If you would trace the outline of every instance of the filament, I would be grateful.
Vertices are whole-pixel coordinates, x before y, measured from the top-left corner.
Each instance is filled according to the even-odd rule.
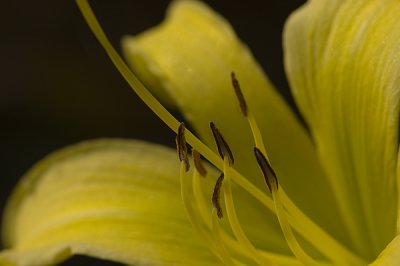
[[[240,245],[245,248],[246,253],[249,253],[248,257],[253,258],[260,265],[276,265],[275,263],[268,259],[262,256],[250,241],[247,237],[242,228],[239,221],[234,205],[231,186],[230,175],[230,165],[228,157],[224,157],[224,169],[225,179],[224,192],[225,204],[228,216],[229,221],[233,232]]]
[[[273,199],[275,204],[276,212],[282,231],[289,246],[293,253],[304,265],[317,266],[321,265],[321,263],[318,263],[305,252],[300,245],[295,237],[290,225],[288,221],[280,198],[278,189],[274,186],[271,186],[272,194]]]
[[[216,245],[221,252],[219,254],[222,261],[225,265],[236,265],[232,259],[225,246],[224,247],[224,242],[221,235],[221,232],[218,220],[220,220],[219,219],[216,208],[212,208],[212,215],[211,213],[212,221],[212,229]]]
[[[322,265],[318,263],[305,252],[298,242],[295,236],[289,223],[279,195],[278,186],[278,181],[268,159],[265,147],[263,143],[262,136],[258,126],[251,112],[250,111],[246,117],[253,133],[253,137],[257,148],[254,149],[257,161],[264,175],[266,182],[271,193],[275,208],[275,212],[278,218],[278,220],[288,246],[299,261],[306,265],[315,266]]]
[[[194,199],[198,208],[197,210],[207,227],[211,228],[211,214],[206,206],[207,206],[207,201],[202,191],[201,182],[205,179],[201,177],[199,172],[195,170],[193,173],[193,181],[192,183],[193,187]],[[233,237],[223,230],[220,230],[221,232],[223,242],[230,248],[239,254],[249,259],[253,259],[253,256],[249,257],[249,252],[244,251],[243,248],[238,241],[233,238]],[[257,250],[261,255],[276,263],[285,265],[289,264],[291,265],[295,264],[296,259],[292,256],[279,255],[279,254],[268,252],[261,250]],[[274,265],[271,263],[266,263],[260,265]],[[230,175],[227,176],[230,178]],[[229,218],[229,212],[228,215]],[[266,261],[266,259],[263,260]]]
[[[342,264],[350,261],[355,264],[366,264],[363,260],[333,239],[323,230],[319,226],[315,224],[302,212],[298,208],[290,199],[282,188],[279,189],[282,194],[283,200],[280,197],[277,189],[277,185],[272,185],[266,180],[269,188],[272,194],[275,211],[278,217],[279,222],[289,246],[296,257],[299,255],[301,260],[304,260],[313,263],[313,259],[307,255],[298,243],[293,233],[285,211],[282,205],[282,201],[284,203],[287,210],[293,215],[294,219],[291,219],[291,222],[298,220],[302,226],[302,230],[297,230],[300,234],[317,248],[320,252],[328,257],[332,260]],[[231,75],[234,89],[239,102],[242,113],[246,118],[250,127],[256,147],[259,149],[269,164],[269,159],[266,151],[261,132],[257,124],[255,117],[247,105],[239,84],[233,71]],[[297,224],[293,224],[295,229]],[[243,106],[245,106],[245,112],[243,107]],[[309,236],[315,236],[312,238]]]
[[[186,174],[186,164],[182,161],[180,165],[180,173],[181,195],[182,199],[186,212],[191,223],[194,228],[197,232],[199,236],[203,239],[211,251],[215,255],[223,262],[228,261],[226,255],[227,257],[227,251],[217,242],[213,241],[208,232],[204,228],[197,217],[192,205],[194,201],[191,195],[190,190],[191,186],[189,182],[190,178]]]

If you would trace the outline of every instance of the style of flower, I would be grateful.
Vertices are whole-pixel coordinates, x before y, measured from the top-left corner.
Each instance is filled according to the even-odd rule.
[[[304,128],[276,91],[252,56],[248,48],[242,44],[226,21],[200,2],[187,0],[174,1],[163,24],[137,36],[123,38],[123,50],[127,61],[144,84],[167,106],[179,109],[195,131],[194,135],[172,116],[142,84],[109,43],[86,0],[76,0],[84,17],[118,69],[141,99],[176,133],[178,156],[168,148],[140,141],[124,140],[102,140],[87,142],[61,150],[39,162],[21,181],[10,198],[4,218],[3,230],[4,240],[9,248],[0,253],[0,265],[54,265],[77,253],[134,265],[330,265],[398,265],[400,260],[400,240],[398,236],[398,144],[400,81],[400,1],[393,0],[310,0],[288,19],[284,32],[285,67],[294,97],[308,128]],[[203,163],[200,155],[212,164]],[[191,157],[187,146],[192,146]]]

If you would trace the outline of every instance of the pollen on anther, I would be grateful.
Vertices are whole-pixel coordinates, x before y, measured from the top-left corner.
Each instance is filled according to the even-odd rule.
[[[220,198],[222,183],[224,178],[224,174],[222,173],[219,177],[215,185],[212,198],[213,207],[216,208],[217,212],[217,216],[221,219],[223,216],[223,212],[220,203]]]
[[[246,118],[247,116],[247,105],[243,94],[239,83],[234,72],[231,72],[231,77],[232,85],[235,91],[236,96],[239,102],[240,108],[242,113]]]
[[[257,162],[263,174],[268,187],[271,193],[272,193],[272,186],[276,186],[276,189],[278,189],[278,181],[275,172],[271,166],[269,162],[261,151],[256,147],[254,147],[254,153],[257,160]]]
[[[187,149],[186,141],[184,133],[185,131],[185,126],[183,122],[179,125],[178,132],[178,133],[176,137],[176,142],[177,150],[180,161],[184,163],[186,172],[189,171],[190,167],[188,156]]]
[[[207,171],[204,166],[201,160],[200,154],[197,150],[193,149],[192,150],[192,155],[194,164],[196,169],[201,176],[204,177],[207,175]]]
[[[227,143],[218,129],[213,122],[210,122],[210,127],[218,149],[219,154],[223,160],[226,155],[228,159],[229,160],[229,164],[233,164],[234,163],[234,159],[233,154]]]

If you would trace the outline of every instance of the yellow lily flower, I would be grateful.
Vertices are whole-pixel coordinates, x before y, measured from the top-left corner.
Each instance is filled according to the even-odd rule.
[[[144,84],[169,107],[179,109],[197,133],[192,134],[168,112],[137,78],[109,43],[86,0],[76,0],[84,17],[118,69],[139,96],[176,134],[180,164],[175,151],[163,146],[132,140],[98,140],[75,145],[54,153],[37,164],[22,179],[9,199],[3,222],[3,240],[8,248],[0,253],[0,265],[55,265],[76,254],[82,254],[132,265],[365,265],[400,265],[400,246],[398,208],[398,132],[400,85],[400,1],[394,0],[311,0],[291,15],[286,24],[283,38],[286,70],[293,94],[308,127],[306,130],[278,94],[249,51],[225,20],[202,3],[192,0],[180,0],[172,3],[163,24],[137,36],[124,38],[122,44],[126,59]],[[193,155],[189,159],[186,142],[194,149]],[[197,151],[212,165],[202,164]]]

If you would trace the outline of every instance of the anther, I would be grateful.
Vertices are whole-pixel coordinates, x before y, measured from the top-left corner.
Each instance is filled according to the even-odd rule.
[[[239,102],[240,108],[242,113],[246,118],[247,116],[247,105],[239,83],[234,72],[231,72],[231,79],[233,87],[235,91],[235,93]]]
[[[256,147],[254,147],[254,153],[258,164],[261,169],[268,187],[271,193],[272,193],[272,186],[276,186],[276,189],[278,189],[278,181],[275,172],[268,161],[263,153]]]
[[[220,198],[222,183],[224,178],[224,174],[222,173],[219,177],[215,185],[212,198],[213,207],[217,210],[217,215],[220,219],[224,216],[223,215],[222,209],[220,203]]]
[[[189,160],[188,157],[187,152],[187,148],[186,141],[184,133],[185,133],[185,126],[183,122],[179,125],[178,132],[178,133],[176,137],[176,143],[178,155],[181,162],[184,162],[186,172],[188,172],[190,168]]]
[[[233,164],[234,162],[234,158],[232,153],[227,143],[222,136],[220,132],[217,128],[213,122],[210,122],[210,127],[212,131],[218,150],[219,154],[223,160],[225,156],[227,156],[229,160],[229,164]]]
[[[202,162],[200,157],[200,153],[197,150],[193,149],[192,150],[192,155],[195,167],[199,174],[203,177],[205,177],[207,175],[207,171],[204,166]]]

